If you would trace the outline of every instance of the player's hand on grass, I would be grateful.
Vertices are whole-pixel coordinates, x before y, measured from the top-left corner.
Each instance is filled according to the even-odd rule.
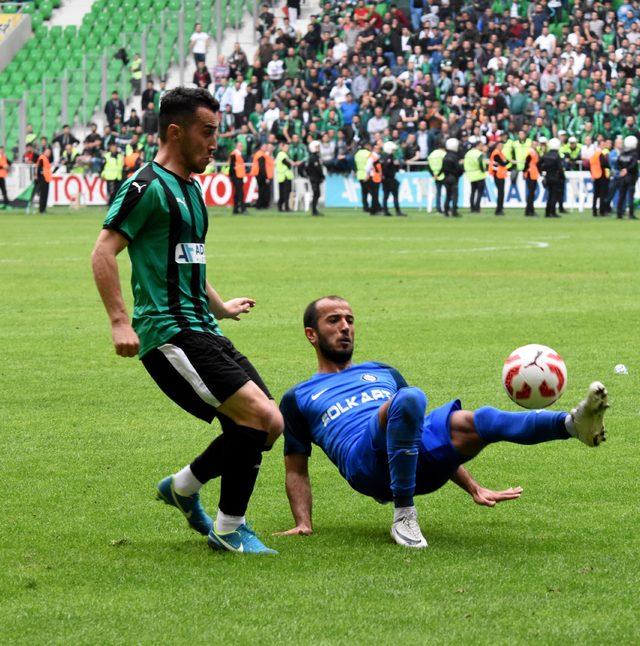
[[[129,322],[117,323],[112,325],[112,337],[115,350],[117,355],[124,357],[133,357],[138,354],[140,344],[138,336]]]
[[[519,498],[523,491],[522,487],[514,487],[501,491],[495,491],[482,487],[478,487],[472,494],[475,504],[491,507],[494,507],[497,503],[509,500],[513,500]]]
[[[278,536],[293,536],[297,535],[302,536],[307,536],[312,535],[313,531],[311,527],[305,524],[301,524],[289,530],[281,532],[277,532],[273,535]]]
[[[230,318],[234,320],[240,320],[240,315],[247,313],[255,306],[256,302],[254,299],[244,297],[240,297],[224,302],[224,316],[221,318]]]

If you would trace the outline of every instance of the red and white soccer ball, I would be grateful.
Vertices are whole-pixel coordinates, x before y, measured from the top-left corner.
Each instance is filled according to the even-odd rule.
[[[565,363],[558,353],[546,346],[537,344],[531,344],[515,349],[505,361],[502,373],[502,381],[505,389],[510,398],[517,404],[528,409],[538,409],[547,407],[557,401],[564,391],[567,381],[567,372]]]

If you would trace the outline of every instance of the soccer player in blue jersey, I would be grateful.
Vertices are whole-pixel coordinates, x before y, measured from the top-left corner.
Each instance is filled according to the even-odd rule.
[[[460,400],[456,399],[425,414],[428,397],[418,388],[409,386],[400,373],[390,366],[375,362],[352,364],[354,344],[354,315],[347,301],[337,296],[327,296],[312,302],[306,309],[304,316],[305,335],[317,352],[318,373],[289,390],[279,405],[285,421],[285,447],[286,489],[295,523],[284,535],[307,535],[312,533],[312,495],[307,464],[314,443],[324,451],[353,489],[380,502],[393,502],[395,507],[391,535],[398,544],[413,548],[427,547],[427,543],[420,529],[413,496],[434,492],[450,479],[471,495],[476,503],[492,507],[499,502],[518,498],[523,490],[519,487],[494,491],[481,487],[462,465],[474,457],[488,444],[504,441],[528,445],[574,437],[589,446],[597,446],[605,439],[604,414],[607,407],[607,391],[600,382],[592,382],[585,399],[569,413],[543,410],[515,413],[484,406],[474,412],[462,410]]]

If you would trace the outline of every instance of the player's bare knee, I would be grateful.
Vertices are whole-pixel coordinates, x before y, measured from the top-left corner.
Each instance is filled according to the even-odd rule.
[[[474,420],[474,413],[471,411],[463,410],[459,410],[452,413],[450,423],[451,430],[466,435],[476,435]]]
[[[267,400],[255,408],[254,413],[256,420],[255,428],[267,432],[268,436],[267,445],[273,444],[282,433],[284,429],[284,420],[278,408],[272,400]]]
[[[269,419],[267,432],[268,436],[267,445],[271,446],[284,431],[284,420],[279,408],[272,401],[272,412]]]

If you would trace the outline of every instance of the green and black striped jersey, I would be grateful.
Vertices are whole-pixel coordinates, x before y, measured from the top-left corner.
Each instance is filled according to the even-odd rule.
[[[184,330],[221,334],[218,324],[210,311],[206,291],[206,266],[205,239],[208,227],[208,217],[200,186],[194,180],[186,181],[155,162],[145,165],[122,185],[105,219],[104,228],[116,230],[129,240],[128,250],[132,266],[132,287],[134,298],[133,326],[140,339],[139,357],[168,341],[172,336]]]

